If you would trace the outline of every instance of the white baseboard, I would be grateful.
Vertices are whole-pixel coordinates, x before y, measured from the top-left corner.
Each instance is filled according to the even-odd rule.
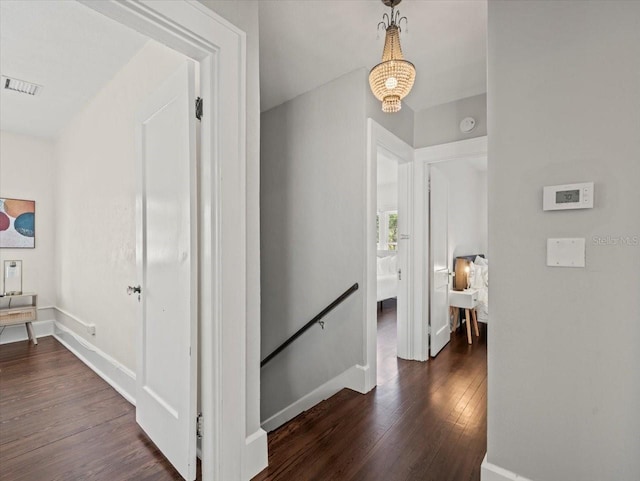
[[[248,481],[250,480],[268,466],[268,458],[267,433],[263,429],[259,429],[245,439],[245,448],[243,456],[243,470],[242,479]]]
[[[95,335],[95,324],[85,322],[72,314],[58,307],[54,307],[54,312],[55,318],[58,323],[62,324],[68,327],[74,325],[85,331],[88,335]]]
[[[488,462],[487,460],[487,456],[485,455],[481,468],[481,481],[531,481],[531,480],[505,469]]]
[[[55,324],[54,337],[111,386],[128,401],[135,406],[135,400],[136,384],[135,373],[102,351],[61,323],[56,321]]]
[[[367,374],[369,370],[367,366],[354,365],[339,375],[333,378],[285,408],[270,417],[261,423],[261,427],[267,432],[273,431],[298,415],[314,406],[320,402],[332,396],[345,387],[364,394],[367,392]]]
[[[371,372],[368,365],[363,366],[361,365],[355,365],[355,369],[349,373],[350,375],[345,386],[346,387],[362,394],[366,394],[368,392],[376,386],[375,379],[372,386],[371,384],[371,380],[369,379]]]
[[[37,338],[49,336],[53,336],[77,357],[117,391],[128,401],[135,405],[135,392],[136,388],[135,373],[62,324],[70,319],[88,331],[93,324],[88,324],[55,307],[38,308],[38,318],[43,319],[32,323]],[[5,327],[0,336],[0,344],[4,344],[27,340],[28,336],[24,323]]]
[[[16,324],[14,325],[4,326],[4,329],[0,328],[2,332],[0,335],[0,345],[28,340],[28,336],[25,324]],[[31,322],[37,338],[54,335],[54,325],[53,316],[49,319]]]

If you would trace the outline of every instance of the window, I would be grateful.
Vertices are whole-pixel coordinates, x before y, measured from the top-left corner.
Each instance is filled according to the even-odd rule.
[[[398,215],[397,211],[382,211],[377,214],[376,222],[377,224],[377,246],[378,250],[397,250],[398,232]]]
[[[387,244],[389,250],[397,250],[398,228],[398,216],[397,212],[390,212],[388,216],[388,240]]]

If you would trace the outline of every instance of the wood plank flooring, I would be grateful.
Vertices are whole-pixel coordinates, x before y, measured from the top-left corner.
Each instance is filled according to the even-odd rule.
[[[56,340],[52,337],[40,338],[37,346],[22,342],[0,345],[0,481],[114,481],[118,480],[161,481],[183,479],[152,444],[135,422],[135,408]]]
[[[269,435],[269,467],[257,476],[253,481],[401,481],[478,481],[481,461],[486,450],[486,334],[482,328],[481,338],[469,347],[464,330],[460,330],[437,358],[426,363],[397,360],[395,349],[395,304],[385,301],[385,308],[379,316],[378,387],[366,396],[345,389]],[[182,479],[135,423],[135,408],[53,338],[40,338],[38,347],[22,342],[0,346],[0,481],[106,481],[129,480],[152,481],[177,480]]]
[[[474,336],[474,345],[467,345],[466,332],[459,329],[452,337],[452,341],[435,359],[425,363],[399,360],[395,356],[395,305],[385,302],[385,308],[378,318],[378,387],[365,396],[346,389],[299,416],[269,435],[269,466],[252,481],[328,480],[343,481],[476,481],[480,479],[480,466],[486,450],[486,331],[482,325],[480,340]]]

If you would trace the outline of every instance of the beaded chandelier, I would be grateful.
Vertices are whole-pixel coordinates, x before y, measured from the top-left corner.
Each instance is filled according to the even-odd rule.
[[[386,113],[398,112],[401,108],[401,100],[410,92],[415,80],[415,68],[413,64],[403,58],[399,36],[401,29],[400,24],[403,20],[407,22],[406,17],[400,17],[400,12],[394,10],[401,0],[381,0],[385,5],[391,7],[391,16],[385,13],[382,21],[378,24],[378,28],[383,27],[386,31],[385,41],[382,58],[382,62],[371,69],[369,79],[371,89],[375,97],[382,102],[382,110]]]

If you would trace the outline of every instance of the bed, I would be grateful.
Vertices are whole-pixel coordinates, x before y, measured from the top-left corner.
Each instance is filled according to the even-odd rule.
[[[388,299],[397,297],[397,289],[398,285],[397,272],[397,256],[394,252],[393,254],[380,256],[377,257],[377,301],[380,302]]]
[[[461,289],[469,285],[470,288],[478,290],[478,304],[476,308],[477,320],[481,322],[488,323],[489,318],[488,297],[488,287],[489,283],[488,266],[488,262],[484,255],[480,254],[479,255],[457,256],[454,261],[454,272],[456,272],[455,289]],[[467,274],[466,267],[469,268]]]

